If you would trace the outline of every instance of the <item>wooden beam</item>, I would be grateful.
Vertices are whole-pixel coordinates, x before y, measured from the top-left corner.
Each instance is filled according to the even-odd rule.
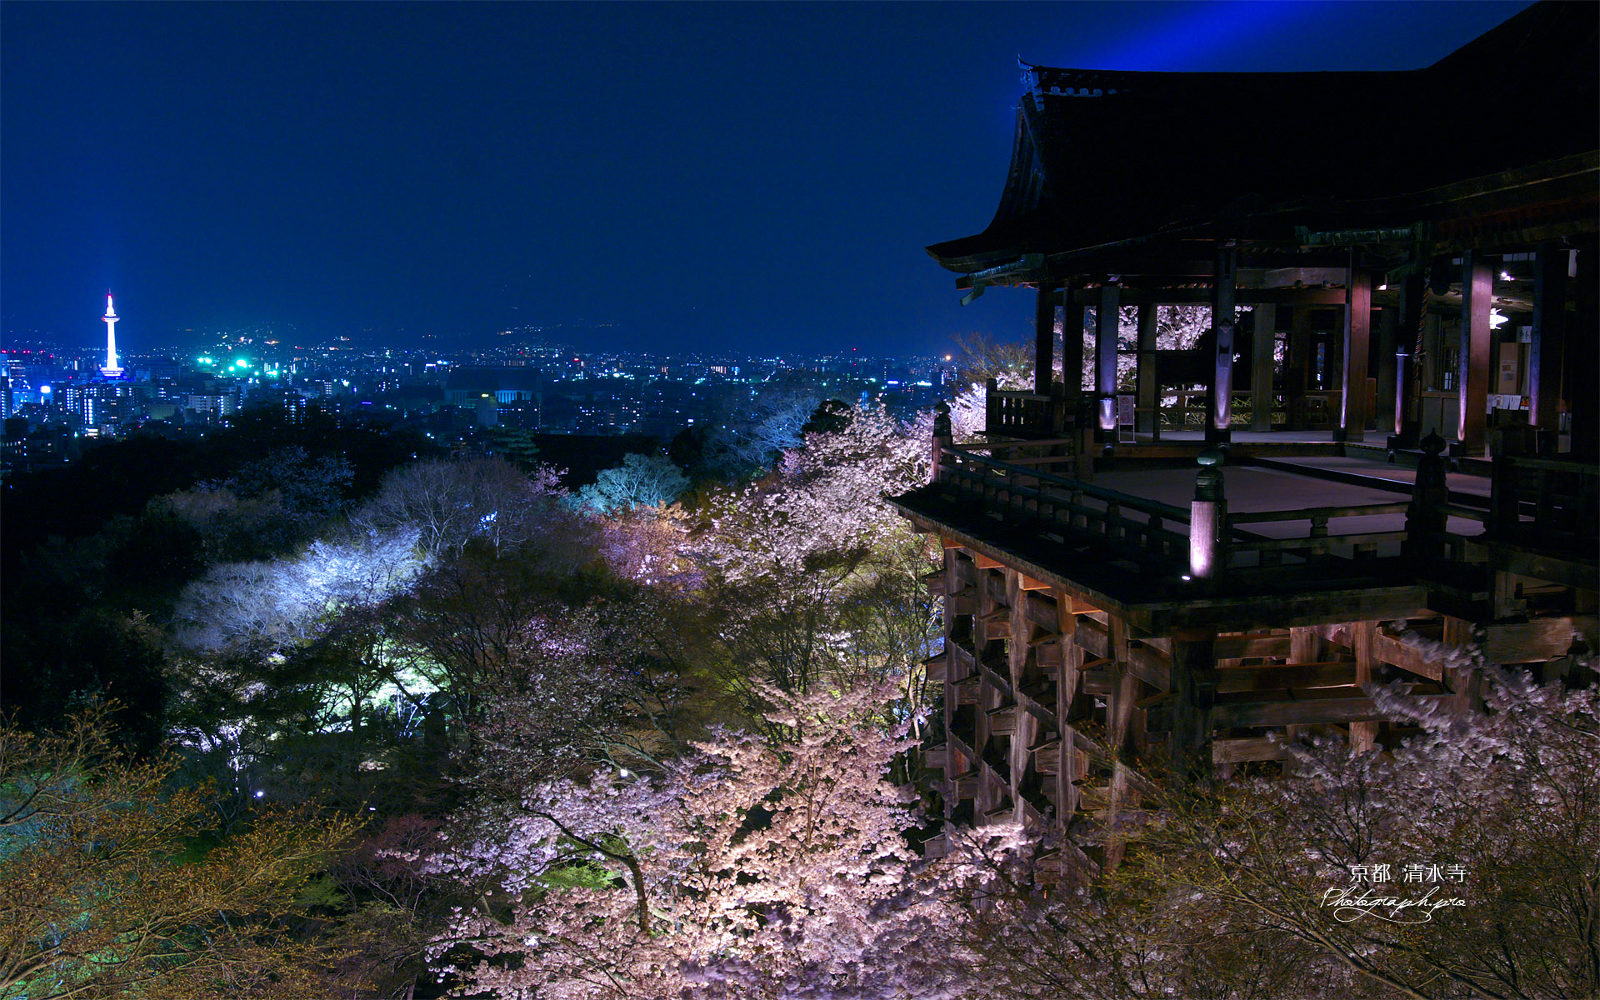
[[[1021,589],[1024,591],[1049,591],[1052,585],[1025,575],[1022,578]]]
[[[1075,643],[1099,659],[1109,657],[1111,650],[1107,628],[1096,621],[1085,618],[1078,621],[1075,636]]]
[[[1357,697],[1319,699],[1313,700],[1234,703],[1219,704],[1213,710],[1213,727],[1220,729],[1239,727],[1278,727],[1326,724],[1343,724],[1362,721],[1384,721],[1387,717],[1369,697]],[[1418,695],[1411,698],[1417,704],[1441,703],[1453,695]]]
[[[1373,635],[1373,655],[1377,661],[1390,664],[1422,677],[1438,682],[1443,676],[1439,660],[1425,653],[1420,649],[1388,635],[1379,630]]]
[[[1265,737],[1247,737],[1249,738],[1217,739],[1212,742],[1212,762],[1219,765],[1259,761],[1276,761],[1284,759],[1288,756],[1284,739],[1280,737],[1276,739]]]
[[[1217,690],[1221,695],[1255,691],[1280,690],[1308,690],[1350,686],[1356,683],[1357,676],[1356,665],[1349,662],[1324,663],[1220,669]]]
[[[1594,620],[1591,616],[1583,624],[1571,617],[1537,618],[1529,622],[1487,625],[1482,628],[1482,648],[1485,659],[1493,664],[1507,664],[1545,661],[1568,653],[1574,643],[1576,633],[1594,631]]]
[[[1001,561],[981,553],[974,553],[973,557],[973,561],[978,568],[983,570],[1002,569],[1007,565]]]
[[[1215,643],[1216,656],[1219,660],[1239,658],[1287,658],[1290,654],[1290,637],[1286,635],[1256,634],[1249,634],[1238,636],[1220,636]]]
[[[1032,624],[1050,632],[1058,631],[1059,614],[1058,605],[1040,592],[1024,590],[1022,594],[1024,609],[1024,617]]]
[[[1164,654],[1152,648],[1130,643],[1128,651],[1128,668],[1132,674],[1144,683],[1160,689],[1168,689],[1172,683],[1172,661]]]

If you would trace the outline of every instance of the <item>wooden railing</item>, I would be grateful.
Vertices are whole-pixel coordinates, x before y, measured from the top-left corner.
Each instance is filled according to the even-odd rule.
[[[1333,556],[1355,559],[1375,558],[1383,544],[1400,545],[1408,535],[1405,530],[1337,532],[1330,529],[1331,522],[1348,518],[1405,515],[1411,505],[1407,502],[1321,507],[1274,511],[1229,514],[1226,518],[1228,533],[1228,566],[1252,565],[1262,567],[1281,565],[1285,554],[1292,554],[1306,561]],[[1281,524],[1288,522],[1303,522],[1307,526],[1304,533],[1289,537],[1271,537],[1240,527],[1244,525]]]
[[[1209,424],[1209,395],[1207,390],[1184,389],[1180,390],[1164,389],[1159,393],[1154,432],[1155,439],[1159,439],[1162,431],[1203,431]],[[1249,427],[1253,418],[1254,396],[1251,391],[1236,391],[1231,394],[1230,425],[1238,427]],[[1273,392],[1270,403],[1271,425],[1280,427],[1287,424],[1289,417],[1285,395],[1281,392]],[[1153,412],[1147,409],[1138,412]]]
[[[1032,439],[1059,437],[1071,425],[1068,403],[1063,387],[1059,383],[1052,386],[1053,392],[1047,395],[1026,391],[1000,390],[995,380],[990,379],[986,388],[986,418],[985,431],[988,435]]]
[[[983,515],[1007,523],[1030,524],[1035,532],[1101,538],[1124,547],[1131,560],[1177,574],[1186,565],[1189,545],[1188,512],[1182,508],[1100,487],[1080,480],[1057,476],[962,449],[946,448],[941,451],[938,481],[978,505]]]
[[[1576,554],[1594,558],[1600,515],[1600,468],[1587,463],[1553,459],[1502,455],[1495,458],[1492,469],[1489,532],[1498,540],[1544,547],[1555,545],[1577,549]]]
[[[1215,504],[1207,517],[1199,513],[1206,506],[1198,501],[1186,509],[941,443],[935,481],[983,518],[1040,535],[1102,540],[1117,546],[1119,555],[1160,576],[1222,577],[1228,573],[1284,567],[1358,562],[1399,555],[1426,530],[1431,544],[1417,550],[1449,562],[1465,562],[1481,533],[1454,534],[1429,528],[1418,518],[1417,501],[1215,514],[1226,508]],[[1491,515],[1484,509],[1440,502],[1430,509],[1440,524],[1454,518],[1485,525]],[[1354,530],[1339,530],[1339,522],[1374,517],[1389,518],[1394,526],[1374,531],[1369,523]],[[1265,526],[1298,525],[1291,533]],[[1419,571],[1426,570],[1426,560],[1418,558]]]

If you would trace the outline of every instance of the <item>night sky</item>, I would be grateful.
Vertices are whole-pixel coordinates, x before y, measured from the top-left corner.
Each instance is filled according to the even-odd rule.
[[[943,352],[958,331],[1021,339],[1031,323],[1028,295],[996,292],[963,310],[951,280],[921,247],[982,230],[996,206],[1009,159],[1019,79],[1016,57],[1049,65],[1158,70],[1398,69],[1425,66],[1528,5],[1522,2],[1383,4],[730,5],[34,4],[0,4],[0,324],[15,337],[37,328],[70,343],[95,343],[105,290],[116,292],[124,350],[193,342],[200,332],[262,323],[295,325],[299,344],[346,334],[365,344],[407,347],[429,332],[444,346],[488,344],[504,326],[570,324],[559,339],[600,348],[726,349],[779,354],[857,347],[864,353]],[[1117,148],[1161,156],[1160,136],[1126,136]]]

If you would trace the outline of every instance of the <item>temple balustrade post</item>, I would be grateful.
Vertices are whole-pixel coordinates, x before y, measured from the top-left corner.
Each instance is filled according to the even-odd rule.
[[[1190,577],[1196,580],[1210,580],[1220,575],[1226,556],[1227,513],[1222,469],[1223,455],[1218,449],[1208,448],[1200,454],[1197,460],[1202,467],[1196,478],[1195,494],[1191,506],[1190,529]]]
[[[1430,564],[1444,558],[1447,516],[1446,507],[1449,497],[1445,458],[1441,457],[1445,447],[1444,439],[1436,432],[1430,432],[1420,443],[1422,454],[1417,467],[1413,497],[1406,514],[1406,537],[1402,546],[1404,556],[1410,560]]]

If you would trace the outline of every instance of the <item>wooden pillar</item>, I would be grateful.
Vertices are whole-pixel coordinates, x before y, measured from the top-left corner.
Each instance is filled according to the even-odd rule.
[[[1125,850],[1124,838],[1116,832],[1119,814],[1129,803],[1132,781],[1131,759],[1135,748],[1135,736],[1132,723],[1138,695],[1138,681],[1130,669],[1128,639],[1126,622],[1114,614],[1108,618],[1108,640],[1112,686],[1106,702],[1106,726],[1109,748],[1114,756],[1110,786],[1107,819],[1109,826],[1105,851],[1105,867],[1109,870],[1119,866]]]
[[[1558,244],[1547,243],[1539,246],[1536,260],[1532,336],[1529,352],[1529,422],[1548,443],[1548,449],[1541,444],[1539,452],[1554,452],[1555,438],[1559,431],[1559,402],[1561,395],[1561,374],[1566,335],[1566,307],[1569,251]]]
[[[1290,627],[1290,653],[1288,663],[1293,664],[1308,664],[1323,661],[1324,641],[1316,627]],[[1291,741],[1299,738],[1305,730],[1304,726],[1290,725],[1285,727],[1285,737]]]
[[[1397,397],[1396,392],[1398,369],[1396,353],[1398,334],[1398,310],[1391,306],[1384,306],[1379,313],[1376,356],[1377,360],[1375,409],[1373,423],[1377,434],[1381,436],[1397,433],[1396,420]]]
[[[1420,438],[1420,406],[1424,375],[1421,364],[1423,306],[1427,290],[1425,276],[1421,272],[1405,276],[1401,287],[1398,312],[1395,431],[1402,447],[1414,447]]]
[[[1028,820],[1022,786],[1030,757],[1036,721],[1025,710],[1015,694],[1023,690],[1029,652],[1028,640],[1033,630],[1027,616],[1026,598],[1021,573],[1007,566],[1003,571],[1007,603],[1010,608],[1009,624],[1010,630],[1007,640],[1007,660],[1008,678],[1012,691],[1013,731],[1010,743],[1010,768],[1009,781],[1015,820],[1020,823]]]
[[[1076,641],[1076,617],[1071,596],[1057,589],[1055,594],[1062,658],[1057,679],[1056,712],[1060,736],[1059,763],[1056,784],[1059,807],[1057,817],[1058,829],[1064,832],[1078,808],[1080,792],[1077,782],[1083,775],[1078,773],[1079,756],[1075,745],[1074,706],[1078,699],[1085,650]]]
[[[1307,302],[1297,302],[1293,307],[1290,325],[1284,377],[1286,404],[1289,415],[1289,430],[1304,430],[1308,408],[1305,402],[1305,393],[1309,387],[1309,370],[1311,307]]]
[[[1371,311],[1371,274],[1352,266],[1348,273],[1343,328],[1343,353],[1340,434],[1343,440],[1362,441],[1367,420],[1366,386],[1369,363]]]
[[[1098,428],[1109,440],[1116,427],[1117,355],[1120,305],[1120,288],[1115,283],[1108,281],[1101,286],[1097,308],[1095,351],[1096,392],[1098,412]]]
[[[1448,702],[1448,710],[1453,714],[1461,715],[1476,714],[1483,712],[1483,678],[1478,669],[1468,661],[1466,665],[1445,669],[1443,678],[1444,684],[1452,692]],[[1445,646],[1460,647],[1472,644],[1475,640],[1473,624],[1469,621],[1444,615],[1443,642]]]
[[[1159,305],[1151,301],[1145,301],[1138,306],[1138,319],[1136,379],[1136,432],[1151,434],[1153,439],[1159,439],[1159,391],[1157,367]]]
[[[1191,777],[1205,776],[1210,770],[1209,734],[1210,730],[1210,711],[1213,706],[1218,682],[1213,633],[1175,633],[1171,639],[1172,754],[1174,763],[1180,774]]]
[[[1571,426],[1571,453],[1573,458],[1591,461],[1600,460],[1600,397],[1600,387],[1597,383],[1597,374],[1600,370],[1600,280],[1600,248],[1591,236],[1579,245],[1575,286],[1575,316],[1563,366],[1568,380],[1565,397],[1569,410]]]
[[[956,595],[960,593],[959,550],[947,547],[943,551],[944,593],[943,600],[944,610],[942,626],[945,654],[945,676],[943,706],[944,731],[948,734],[955,732],[957,701],[957,682],[965,676],[964,671],[958,671],[958,656],[954,649]],[[947,820],[954,815],[960,803],[959,778],[973,767],[973,761],[961,761],[964,766],[958,767],[956,762],[957,752],[947,740],[944,776],[943,814]]]
[[[974,825],[984,825],[992,822],[989,816],[999,805],[1009,775],[999,775],[988,758],[992,756],[989,743],[994,734],[989,713],[1001,707],[1001,693],[979,669],[978,700],[974,717],[974,735],[972,747],[977,755],[978,788],[974,806]],[[979,565],[976,574],[976,585],[978,598],[977,613],[974,618],[973,643],[975,664],[985,665],[988,642],[987,622],[997,606],[990,583],[990,571]]]
[[[1218,249],[1212,300],[1212,326],[1215,337],[1214,366],[1208,394],[1208,414],[1206,440],[1213,443],[1224,443],[1230,440],[1231,403],[1235,324],[1237,251],[1232,245],[1224,245]]]
[[[1056,304],[1059,300],[1057,286],[1042,280],[1038,283],[1035,314],[1035,394],[1049,395],[1054,371],[1053,347],[1054,343]]]
[[[1069,396],[1076,397],[1083,391],[1084,359],[1083,342],[1085,322],[1085,307],[1068,285],[1064,299],[1062,327],[1062,378]]]
[[[1351,622],[1351,643],[1355,658],[1355,680],[1357,685],[1364,687],[1373,681],[1374,652],[1377,624],[1373,621]],[[1370,722],[1351,722],[1349,729],[1351,750],[1358,755],[1375,749],[1379,723]]]
[[[1462,257],[1462,306],[1458,376],[1458,422],[1456,442],[1464,454],[1479,454],[1483,452],[1486,437],[1488,388],[1491,371],[1491,316],[1493,271],[1486,256],[1476,251],[1466,251]]]
[[[1267,302],[1259,302],[1254,305],[1253,318],[1251,386],[1252,398],[1252,412],[1251,431],[1270,432],[1273,400],[1274,353],[1276,322],[1276,304]]]

